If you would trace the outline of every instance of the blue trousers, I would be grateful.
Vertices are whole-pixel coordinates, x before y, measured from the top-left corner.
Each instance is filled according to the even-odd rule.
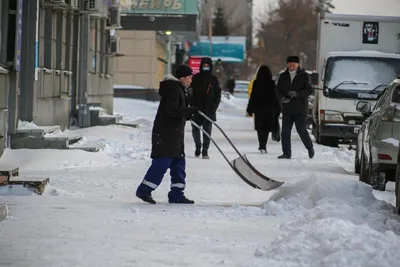
[[[185,158],[154,158],[151,165],[148,170],[143,180],[137,189],[136,194],[138,196],[148,196],[160,185],[167,170],[170,169],[171,183],[171,189],[167,196],[171,200],[181,200],[184,196],[184,191],[186,184],[185,182],[186,174],[185,170],[186,164]]]

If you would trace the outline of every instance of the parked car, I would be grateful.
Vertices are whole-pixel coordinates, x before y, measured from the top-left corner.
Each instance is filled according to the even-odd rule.
[[[396,177],[396,173],[398,156],[398,147],[400,136],[400,76],[387,86],[376,103],[373,109],[370,102],[364,101],[359,101],[356,107],[357,111],[361,112],[365,119],[359,131],[357,141],[357,147],[355,157],[355,172],[359,172],[359,180],[371,185],[374,189],[384,191],[386,186],[386,181],[395,181]]]
[[[250,82],[251,81],[242,80],[238,80],[236,81],[235,82],[235,86],[233,94],[235,97],[244,98],[248,98],[248,90]]]
[[[400,215],[400,148],[399,146],[398,153],[397,162],[396,179],[395,185],[396,203],[396,213]]]

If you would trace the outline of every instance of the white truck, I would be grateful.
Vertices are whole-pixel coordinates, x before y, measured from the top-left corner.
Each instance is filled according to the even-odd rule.
[[[357,101],[364,100],[370,101],[373,105],[387,85],[400,74],[400,17],[349,15],[328,13],[319,15],[318,31],[316,75],[310,79],[316,87],[313,111],[313,134],[316,139],[317,143],[328,146],[336,146],[340,143],[355,143],[360,125],[363,120],[363,115],[356,110]]]

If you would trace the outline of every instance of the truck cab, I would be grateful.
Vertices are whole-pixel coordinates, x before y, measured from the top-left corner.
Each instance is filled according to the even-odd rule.
[[[355,109],[357,104],[360,100],[371,102],[372,107],[386,86],[400,73],[400,17],[375,17],[360,15],[325,14],[327,15],[320,17],[319,26],[317,52],[317,64],[318,82],[313,109],[313,134],[319,144],[336,147],[339,143],[352,144],[356,142],[358,131],[364,119],[363,115]]]

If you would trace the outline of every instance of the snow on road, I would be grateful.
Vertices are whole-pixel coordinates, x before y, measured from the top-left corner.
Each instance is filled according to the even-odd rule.
[[[218,116],[218,122],[238,147],[261,172],[286,183],[276,191],[264,192],[251,188],[237,177],[213,146],[210,152],[210,161],[193,158],[194,146],[191,134],[191,125],[187,125],[186,145],[187,159],[187,196],[195,200],[197,205],[168,205],[169,175],[152,196],[159,202],[156,206],[143,203],[134,196],[135,189],[142,179],[150,163],[150,133],[157,103],[115,98],[115,111],[123,115],[125,121],[141,123],[139,129],[120,126],[95,127],[86,129],[71,130],[66,133],[85,135],[84,143],[100,143],[106,146],[98,153],[78,151],[42,150],[24,150],[6,151],[1,163],[13,163],[20,166],[21,174],[50,176],[51,182],[43,196],[0,196],[0,203],[7,203],[10,213],[8,219],[0,223],[0,266],[24,267],[75,266],[117,267],[130,266],[272,266],[333,266],[397,266],[400,261],[400,218],[392,213],[393,205],[380,199],[393,201],[394,192],[373,192],[370,186],[358,182],[358,178],[344,169],[351,167],[354,154],[343,148],[336,149],[316,146],[316,157],[310,160],[297,135],[293,135],[293,160],[276,160],[281,151],[280,143],[270,141],[267,155],[259,155],[252,119],[244,117],[245,99],[223,99]],[[212,134],[231,160],[237,156],[215,127]]]

